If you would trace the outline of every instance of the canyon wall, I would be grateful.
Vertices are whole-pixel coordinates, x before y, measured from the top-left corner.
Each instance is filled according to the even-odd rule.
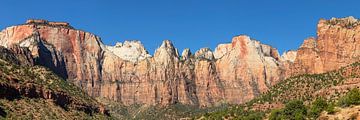
[[[333,18],[329,20],[321,19],[317,26],[317,38],[312,37],[305,40],[296,53],[297,53],[295,60],[288,65],[286,65],[286,76],[292,76],[301,74],[305,74],[322,73],[337,69],[343,66],[350,64],[354,62],[359,61],[360,53],[360,31],[359,20],[352,17],[345,18]]]
[[[250,100],[266,91],[273,85],[287,77],[300,74],[311,73],[320,73],[335,69],[358,60],[359,52],[359,34],[358,20],[351,17],[341,19],[321,20],[318,25],[317,37],[306,39],[299,49],[287,52],[280,56],[277,49],[254,40],[245,35],[235,36],[230,43],[218,45],[213,52],[208,48],[203,48],[193,53],[188,49],[183,50],[181,56],[170,40],[164,40],[152,57],[146,50],[140,41],[127,41],[111,46],[104,45],[99,37],[91,33],[75,29],[67,23],[61,22],[49,22],[45,20],[28,20],[25,24],[8,27],[0,32],[0,45],[8,48],[25,47],[30,51],[25,53],[35,58],[28,63],[47,67],[66,80],[74,83],[92,96],[105,98],[119,102],[125,105],[137,104],[160,105],[168,105],[178,103],[193,105],[204,107],[223,103],[240,104]]]

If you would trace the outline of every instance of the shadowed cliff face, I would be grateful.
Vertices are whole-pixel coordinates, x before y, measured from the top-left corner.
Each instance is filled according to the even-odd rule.
[[[59,113],[67,117],[63,118],[69,118],[73,111],[83,112],[90,116],[99,114],[99,113],[108,115],[108,111],[94,99],[89,96],[76,86],[67,82],[60,78],[48,69],[43,67],[34,65],[33,57],[28,49],[28,48],[13,45],[8,48],[0,47],[0,102],[0,116],[3,117],[13,119],[18,119],[24,116],[20,115],[26,115],[25,113],[33,113],[32,108],[37,108],[36,112],[40,114],[35,116],[31,115],[27,115],[28,116],[33,119],[42,116],[47,116],[50,112],[52,116],[58,116]],[[44,109],[52,110],[58,108],[62,108],[56,112],[52,111],[48,111],[44,112]],[[31,104],[24,104],[21,100],[26,100]],[[46,106],[48,102],[56,106]],[[47,107],[39,107],[36,105],[43,105]],[[84,117],[77,113],[78,117]],[[43,100],[47,102],[39,102]],[[30,101],[34,99],[37,101]],[[16,107],[16,110],[12,108]],[[8,113],[11,116],[7,116]],[[15,105],[11,103],[16,103]]]
[[[211,106],[222,103],[240,104],[250,100],[269,89],[273,85],[284,78],[294,75],[308,73],[320,73],[335,69],[358,60],[359,52],[358,33],[357,20],[346,18],[347,19],[320,20],[318,27],[318,37],[305,40],[304,44],[298,50],[285,53],[280,57],[278,51],[271,46],[262,44],[243,35],[234,37],[231,43],[218,45],[214,52],[207,48],[203,48],[192,54],[189,49],[185,49],[180,57],[179,52],[169,40],[165,40],[151,57],[139,41],[127,41],[123,43],[119,43],[115,46],[107,46],[102,43],[99,37],[90,33],[74,29],[68,23],[45,22],[33,20],[21,25],[9,27],[0,32],[0,45],[7,47],[15,45],[28,48],[34,59],[35,64],[46,66],[62,77],[76,84],[93,97],[102,97],[128,105],[135,104],[164,105],[179,103],[200,106]]]

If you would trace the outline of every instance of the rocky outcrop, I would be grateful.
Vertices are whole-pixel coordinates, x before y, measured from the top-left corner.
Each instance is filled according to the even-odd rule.
[[[55,104],[65,109],[69,109],[67,108],[70,107],[76,110],[87,112],[91,113],[96,112],[103,114],[109,114],[107,110],[105,110],[103,106],[89,105],[91,104],[86,103],[78,102],[78,100],[73,99],[69,94],[62,92],[55,92],[51,90],[47,89],[33,83],[27,83],[24,85],[19,84],[12,82],[12,84],[0,83],[0,90],[2,91],[0,94],[0,99],[9,99],[7,100],[19,99],[20,97],[24,97],[42,99],[52,100]],[[13,78],[8,78],[11,79],[15,79]]]
[[[46,20],[38,19],[31,19],[27,20],[25,24],[40,24],[53,26],[68,27],[72,28],[69,23],[65,22],[50,22]]]
[[[155,52],[153,58],[149,55],[141,43],[137,41],[127,41],[122,44],[120,42],[114,46],[106,46],[101,42],[100,38],[90,33],[67,27],[55,25],[50,22],[42,20],[30,20],[26,24],[7,28],[0,33],[0,44],[5,47],[16,45],[28,48],[34,58],[34,63],[39,65],[46,66],[62,77],[74,83],[82,88],[90,95],[94,97],[102,97],[117,101],[127,105],[135,104],[166,105],[177,103],[188,104],[202,106],[212,106],[223,102],[230,103],[243,103],[266,91],[269,87],[277,82],[280,78],[279,65],[278,61],[279,57],[277,50],[269,46],[253,40],[246,36],[242,36],[234,37],[232,44],[219,45],[213,53],[209,48],[204,48],[197,51],[192,55],[189,49],[185,49],[180,57],[178,51],[169,40],[165,40]]]
[[[97,102],[85,93],[78,88],[72,84],[67,83],[47,69],[43,67],[38,66],[34,66],[33,57],[30,52],[27,48],[20,47],[16,45],[12,45],[12,46],[8,48],[0,47],[0,53],[1,51],[0,60],[0,77],[2,78],[0,81],[0,99],[6,99],[10,101],[16,102],[18,100],[26,98],[27,99],[42,99],[47,100],[58,106],[62,108],[66,111],[71,109],[73,110],[82,111],[90,115],[94,113],[99,113],[109,115],[108,111],[104,107],[104,106]],[[37,104],[37,102],[31,101]]]
[[[212,51],[208,48],[202,48],[196,52],[194,56],[195,56],[196,59],[201,59],[214,60],[214,56]]]
[[[281,57],[281,61],[285,61],[292,62],[292,64],[295,60],[297,55],[297,51],[293,50],[285,52],[284,52]]]
[[[190,59],[192,53],[191,52],[189,48],[187,48],[183,50],[181,57],[182,60],[186,60]]]
[[[27,48],[19,47],[18,45],[14,45],[10,47],[8,48],[10,49],[5,48],[1,46],[0,45],[0,50],[1,56],[0,54],[0,59],[7,61],[13,64],[25,66],[33,66],[34,64],[33,58],[30,52]]]
[[[287,76],[291,76],[296,75],[307,73],[321,73],[331,71],[352,63],[358,61],[360,56],[360,49],[359,51],[360,43],[360,28],[358,25],[359,21],[352,17],[342,18],[341,19],[333,18],[331,20],[327,20],[321,19],[317,26],[317,38],[310,38],[306,39],[299,49],[297,50],[297,54],[293,64],[289,65],[287,69]]]
[[[252,40],[247,36],[240,36],[234,37],[231,44],[227,44],[219,45],[216,49],[215,53],[219,58],[216,62],[216,66],[217,74],[222,83],[225,90],[225,100],[231,103],[235,103],[239,104],[250,100],[261,93],[266,91],[270,86],[275,84],[277,81],[281,79],[281,71],[279,63],[277,60],[279,58],[277,50],[267,45],[262,44],[258,41]]]
[[[101,97],[116,101],[126,105],[137,104],[160,105],[166,105],[178,103],[202,106],[210,106],[222,103],[240,104],[250,100],[266,91],[273,85],[287,77],[307,73],[320,73],[339,68],[358,60],[359,56],[359,32],[358,21],[352,17],[342,19],[320,20],[318,27],[318,38],[308,38],[298,50],[286,52],[281,57],[276,49],[268,45],[263,44],[244,35],[234,37],[231,43],[218,45],[213,52],[208,48],[203,48],[192,54],[190,49],[185,49],[180,56],[177,50],[169,40],[165,40],[151,57],[139,41],[127,41],[111,46],[104,45],[99,37],[93,34],[72,28],[69,24],[52,22],[41,20],[29,20],[26,24],[9,27],[0,32],[0,45],[6,48],[12,48],[20,54],[25,53],[24,59],[28,59],[29,63],[48,67],[57,74],[80,87],[93,97]]]
[[[116,55],[124,60],[129,60],[127,61],[135,62],[143,60],[147,58],[151,57],[145,49],[143,45],[142,45],[140,41],[126,41],[123,43],[119,43],[119,42],[114,46],[107,46],[107,49],[112,52]]]

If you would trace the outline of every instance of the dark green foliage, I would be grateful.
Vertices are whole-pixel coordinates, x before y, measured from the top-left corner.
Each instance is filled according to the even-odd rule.
[[[246,110],[244,110],[244,107],[240,106],[235,106],[237,107],[232,107],[228,109],[215,112],[209,113],[204,114],[202,117],[206,117],[204,118],[211,120],[227,119],[231,119],[248,120],[262,120],[262,119],[265,115],[265,113],[260,111]]]
[[[328,103],[325,99],[321,98],[316,98],[316,100],[310,105],[308,109],[304,106],[302,101],[296,100],[291,101],[287,103],[283,109],[278,109],[272,110],[270,115],[269,118],[271,120],[278,120],[289,119],[293,120],[312,119],[317,119],[322,111],[327,111],[329,115],[330,114],[334,114],[336,112],[335,107],[336,104],[332,102]],[[338,105],[343,106],[356,105],[360,105],[360,90],[358,89],[352,89],[352,90],[348,92],[345,96],[341,97],[338,102]],[[305,114],[307,111],[307,115]]]
[[[0,120],[2,117],[6,117],[5,119],[59,119],[67,118],[72,119],[109,119],[112,118],[98,113],[96,107],[100,105],[96,100],[92,98],[75,85],[64,80],[56,75],[48,69],[40,66],[22,66],[8,62],[0,58],[0,71],[5,71],[0,73],[0,84],[5,87],[0,87]],[[36,91],[48,91],[53,96],[61,95],[62,99],[56,99],[56,96],[49,99],[45,98],[34,91],[28,92],[33,95],[29,97],[16,91],[17,91],[15,86],[25,87],[26,89],[27,85],[33,85]],[[5,94],[3,97],[4,91],[12,94]],[[11,99],[12,97],[17,99]]]
[[[360,105],[360,93],[359,89],[353,89],[351,90],[344,96],[340,99],[339,100],[338,104],[341,106],[346,107],[352,105]]]
[[[352,78],[360,78],[359,69],[360,69],[360,65],[359,61],[339,69],[325,73],[319,74],[307,74],[291,77],[285,80],[280,81],[279,83],[271,87],[269,91],[250,101],[244,104],[242,108],[252,108],[255,104],[274,103],[287,103],[287,101],[295,100],[299,100],[307,103],[311,103],[314,101],[313,105],[308,105],[308,110],[304,109],[304,105],[300,106],[294,109],[301,109],[293,112],[290,106],[286,111],[283,109],[273,110],[269,109],[267,110],[263,110],[265,114],[271,112],[270,119],[274,120],[279,119],[289,119],[285,112],[287,113],[292,115],[291,119],[309,119],[316,118],[322,111],[326,111],[331,114],[336,112],[334,108],[336,106],[334,102],[326,103],[325,100],[321,100],[321,98],[316,98],[313,94],[321,90],[340,85],[344,83],[347,79]],[[244,112],[243,110],[235,109],[232,107],[227,109],[209,113],[205,115],[210,117],[217,116],[216,118],[221,118],[225,116],[239,116],[243,114],[237,112]],[[337,101],[339,97],[343,93],[336,93],[334,94],[330,94],[330,96],[326,96],[326,101]],[[343,100],[344,101],[350,101],[359,100],[359,98],[353,96]],[[241,117],[233,117],[239,119]],[[350,104],[356,103],[355,101]]]
[[[269,119],[272,120],[280,120],[286,118],[284,119],[297,120],[302,120],[306,118],[307,109],[303,103],[303,101],[298,100],[294,100],[292,101],[291,101],[286,104],[284,109],[280,110],[272,111],[272,112]]]
[[[309,110],[308,111],[308,116],[311,118],[316,119],[320,114],[320,113],[328,107],[327,101],[322,98],[317,98],[312,104]]]
[[[273,111],[272,109],[270,116],[269,115],[269,120],[280,120],[285,119],[285,116],[282,116],[283,110],[279,109],[274,109]]]
[[[333,103],[329,103],[325,110],[326,112],[327,110],[328,114],[334,114],[336,112],[335,108],[335,104]]]

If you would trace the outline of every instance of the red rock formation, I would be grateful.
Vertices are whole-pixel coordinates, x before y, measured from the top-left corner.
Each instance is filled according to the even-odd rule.
[[[287,76],[290,76],[307,73],[321,73],[337,69],[344,66],[352,63],[359,60],[360,54],[360,26],[358,26],[359,22],[358,20],[352,17],[338,19],[334,18],[330,20],[321,19],[318,24],[317,29],[317,38],[307,38],[301,46],[297,51],[297,55],[294,63],[287,68]]]
[[[223,102],[236,104],[243,103],[252,99],[262,93],[267,91],[270,87],[286,77],[299,74],[310,73],[320,73],[335,69],[358,60],[359,56],[359,29],[357,20],[353,18],[320,20],[318,27],[318,37],[305,40],[304,44],[296,51],[289,52],[280,57],[277,50],[268,45],[262,44],[258,41],[252,40],[247,36],[235,36],[230,44],[220,44],[213,53],[209,48],[199,49],[193,56],[189,49],[183,50],[181,58],[178,51],[169,40],[165,40],[156,51],[153,57],[150,56],[140,42],[127,42],[113,46],[105,46],[98,37],[90,33],[74,29],[69,24],[61,23],[56,23],[40,20],[29,20],[26,24],[7,28],[0,32],[0,45],[10,48],[15,45],[28,48],[34,58],[33,64],[46,66],[62,77],[74,83],[82,88],[90,95],[94,97],[103,97],[129,105],[133,104],[164,105],[179,103],[203,106],[211,106]]]
[[[25,66],[33,66],[34,64],[33,58],[29,50],[26,48],[19,47],[18,45],[13,45],[12,47],[11,45],[9,49],[3,48],[5,47],[0,46],[0,50],[1,56],[0,54],[0,59],[8,61],[13,64]]]
[[[232,44],[219,45],[216,49],[215,53],[221,57],[217,59],[216,64],[216,68],[218,76],[222,83],[225,90],[225,99],[227,102],[239,104],[250,100],[257,96],[261,93],[267,91],[270,86],[275,84],[281,77],[281,70],[278,62],[279,56],[277,50],[267,45],[262,44],[258,41],[252,40],[247,36],[238,36],[233,38]],[[222,51],[219,54],[218,51]]]
[[[35,59],[35,64],[46,66],[64,78],[83,88],[89,94],[95,97],[103,97],[120,102],[126,105],[136,104],[167,105],[177,103],[189,104],[203,106],[211,106],[222,102],[235,103],[242,103],[249,100],[265,91],[279,79],[279,66],[277,61],[279,57],[276,49],[252,40],[245,36],[235,37],[231,44],[223,44],[228,47],[219,46],[216,51],[223,51],[221,52],[215,52],[215,57],[211,50],[207,48],[201,49],[192,56],[190,50],[185,50],[181,59],[177,50],[170,41],[166,40],[162,44],[156,51],[152,58],[147,53],[140,42],[129,42],[113,47],[103,45],[99,37],[89,33],[67,27],[55,26],[46,21],[40,20],[31,20],[23,25],[10,27],[0,32],[0,44],[6,47],[17,44],[23,47],[28,47]],[[135,54],[122,53],[122,51],[130,52]]]

